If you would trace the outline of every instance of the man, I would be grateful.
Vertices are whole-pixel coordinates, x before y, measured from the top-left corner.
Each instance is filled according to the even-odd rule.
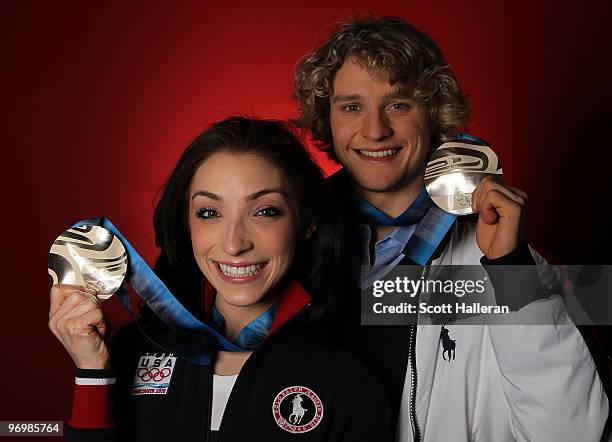
[[[430,153],[444,141],[456,139],[469,118],[469,104],[435,42],[399,17],[355,21],[342,26],[322,45],[304,58],[297,67],[295,96],[299,102],[300,114],[296,124],[309,129],[318,146],[343,165],[343,169],[329,179],[346,219],[349,246],[345,252],[350,274],[362,289],[397,264],[483,264],[489,269],[498,264],[532,264],[522,282],[535,289],[515,291],[494,281],[496,301],[512,306],[513,311],[529,312],[535,309],[549,309],[560,317],[560,325],[536,326],[439,325],[397,326],[359,326],[359,291],[351,291],[338,310],[336,331],[385,383],[394,418],[391,424],[398,440],[508,441],[515,440],[600,440],[609,406],[600,381],[581,336],[564,313],[563,301],[540,290],[555,283],[554,275],[539,256],[525,244],[522,235],[527,194],[494,179],[484,179],[473,193],[472,204],[476,218],[462,217],[451,222],[431,202],[424,190],[425,166]],[[360,273],[360,264],[369,270]]]

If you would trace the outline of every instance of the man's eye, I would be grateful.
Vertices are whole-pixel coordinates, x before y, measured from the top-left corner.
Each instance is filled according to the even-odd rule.
[[[342,109],[347,112],[356,112],[359,110],[359,106],[355,104],[348,104],[344,106],[343,105]]]
[[[220,215],[215,209],[211,208],[208,208],[204,207],[206,208],[201,208],[196,211],[196,215],[198,218],[207,219],[216,218],[220,216]]]
[[[271,206],[267,206],[258,209],[255,214],[255,216],[268,217],[277,217],[281,215],[282,215],[282,211],[279,209],[275,207]]]
[[[406,110],[410,109],[410,105],[408,103],[404,103],[400,102],[398,103],[394,103],[389,106],[388,109],[393,110]]]

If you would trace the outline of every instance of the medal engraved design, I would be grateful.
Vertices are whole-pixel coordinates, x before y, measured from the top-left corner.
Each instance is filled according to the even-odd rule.
[[[469,143],[464,141],[451,141],[443,144],[434,151],[426,167],[425,176],[425,187],[433,202],[444,211],[458,215],[472,214],[472,193],[485,176],[496,176],[501,178],[503,173],[498,157],[489,146]]]
[[[112,233],[103,227],[90,225],[84,225],[71,228],[60,235],[54,242],[51,248],[48,259],[48,272],[54,284],[64,284],[81,285],[96,290],[98,299],[105,300],[118,290],[122,283],[127,272],[127,256],[125,248],[119,239]]]

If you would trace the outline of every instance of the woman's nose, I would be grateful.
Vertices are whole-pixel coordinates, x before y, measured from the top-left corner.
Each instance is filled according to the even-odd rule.
[[[235,256],[239,255],[253,248],[253,244],[246,229],[240,222],[236,222],[229,225],[225,234],[223,246],[223,250],[230,255]]]

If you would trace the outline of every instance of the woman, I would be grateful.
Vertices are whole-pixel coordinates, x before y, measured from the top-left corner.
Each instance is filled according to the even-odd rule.
[[[50,328],[67,349],[78,367],[73,414],[66,436],[73,440],[243,440],[274,441],[297,437],[305,441],[387,440],[389,420],[386,399],[381,386],[355,357],[324,342],[321,323],[333,300],[333,284],[340,238],[336,216],[328,200],[323,177],[299,141],[281,123],[234,117],[212,125],[186,149],[170,176],[155,211],[156,242],[162,251],[155,270],[186,307],[248,351],[231,353],[217,350],[212,366],[193,364],[170,349],[197,348],[198,338],[169,330],[145,310],[142,331],[131,325],[120,331],[113,343],[112,358],[106,345],[104,319],[94,294],[83,288],[56,286],[52,291]],[[115,394],[114,406],[109,398]]]

